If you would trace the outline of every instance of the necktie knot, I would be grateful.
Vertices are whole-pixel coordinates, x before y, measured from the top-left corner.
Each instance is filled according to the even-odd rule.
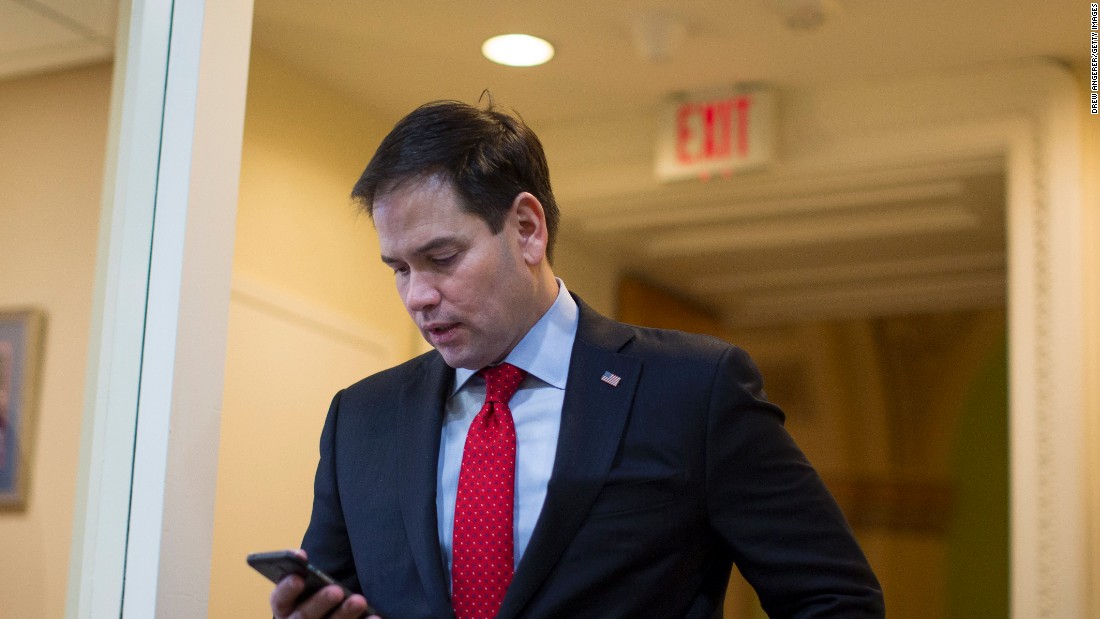
[[[485,402],[495,402],[503,404],[507,404],[515,394],[527,373],[523,370],[506,362],[498,365],[485,367],[478,372],[486,381],[486,397]]]

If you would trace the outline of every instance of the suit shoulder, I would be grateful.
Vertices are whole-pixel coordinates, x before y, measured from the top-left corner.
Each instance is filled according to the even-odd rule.
[[[748,357],[741,349],[726,341],[713,336],[676,330],[637,326],[623,323],[625,327],[632,331],[634,336],[624,352],[648,356],[668,356],[685,361],[694,359],[699,361],[713,363],[726,354]]]
[[[581,319],[577,338],[599,348],[616,351],[648,360],[665,360],[682,363],[695,361],[706,364],[715,364],[725,357],[752,362],[743,350],[717,337],[695,333],[623,323],[603,316],[577,300],[581,308]]]

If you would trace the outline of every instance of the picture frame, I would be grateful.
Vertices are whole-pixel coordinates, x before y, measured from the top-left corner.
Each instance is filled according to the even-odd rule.
[[[22,510],[26,507],[34,428],[38,398],[46,315],[38,309],[22,309],[6,310],[0,309],[0,510]]]

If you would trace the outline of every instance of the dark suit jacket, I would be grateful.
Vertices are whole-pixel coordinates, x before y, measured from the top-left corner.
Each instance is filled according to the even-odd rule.
[[[606,319],[581,303],[580,322],[569,371],[556,458],[543,510],[503,603],[499,617],[550,618],[719,618],[732,563],[736,563],[772,617],[881,617],[884,611],[879,585],[830,494],[782,426],[783,413],[763,398],[759,373],[744,352],[714,338],[625,325]],[[438,536],[436,505],[437,464],[444,404],[454,374],[434,351],[358,382],[335,396],[323,430],[312,518],[303,543],[312,562],[366,597],[386,619],[453,618]],[[623,377],[616,388],[600,380],[606,370]]]

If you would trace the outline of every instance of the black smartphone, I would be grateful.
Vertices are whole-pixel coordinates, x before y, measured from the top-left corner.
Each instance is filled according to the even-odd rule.
[[[340,586],[344,593],[344,599],[353,593],[330,576],[314,566],[291,550],[276,551],[248,554],[247,563],[274,583],[278,583],[288,575],[295,574],[303,578],[305,585],[303,592],[298,599],[298,602],[304,601],[323,587],[334,584]],[[368,607],[367,614],[377,614],[372,608]]]

